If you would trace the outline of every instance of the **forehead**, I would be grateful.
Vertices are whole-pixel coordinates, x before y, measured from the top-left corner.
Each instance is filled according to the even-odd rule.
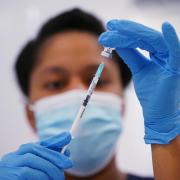
[[[102,49],[102,47],[98,44],[98,40],[97,36],[87,32],[72,31],[68,32],[65,32],[57,34],[51,37],[45,41],[40,50],[38,60],[42,66],[47,66],[59,63],[63,66],[68,66],[66,65],[74,66],[86,64],[99,64],[101,60],[100,57],[100,53]]]
[[[51,95],[51,92],[45,90],[43,84],[49,82],[54,82],[58,80],[68,79],[67,89],[66,90],[70,87],[77,87],[80,81],[86,85],[84,82],[90,79],[95,72],[98,66],[103,60],[106,64],[102,75],[107,82],[109,78],[111,82],[106,90],[112,92],[119,93],[119,88],[121,87],[119,78],[119,70],[115,62],[110,60],[105,61],[100,54],[103,48],[99,45],[98,41],[98,37],[90,33],[84,32],[75,31],[71,32],[65,32],[57,34],[47,39],[41,46],[38,53],[37,62],[31,74],[30,81],[30,96],[31,100],[36,100],[41,97]]]

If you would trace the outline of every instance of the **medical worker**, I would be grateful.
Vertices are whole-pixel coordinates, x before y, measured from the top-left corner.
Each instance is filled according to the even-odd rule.
[[[111,179],[115,180],[152,179],[139,177],[121,171],[116,167],[114,149],[122,130],[121,124],[124,110],[123,94],[124,90],[131,78],[131,70],[136,93],[143,109],[145,132],[144,140],[146,144],[151,144],[154,172],[156,179],[165,180],[178,180],[180,176],[180,63],[180,44],[174,29],[169,23],[163,23],[162,28],[162,33],[137,23],[125,20],[112,20],[107,23],[107,27],[108,31],[106,32],[100,21],[92,15],[79,9],[75,9],[65,12],[51,19],[44,24],[40,30],[36,38],[27,43],[18,56],[15,67],[18,82],[22,91],[27,98],[27,102],[26,111],[28,120],[31,126],[40,138],[39,142],[22,145],[17,151],[8,154],[3,157],[0,163],[0,179],[44,179],[91,180],[107,180]],[[91,100],[80,124],[74,140],[68,132],[72,124],[85,93],[99,64],[102,60],[100,54],[103,49],[102,46],[116,48],[112,60],[105,60],[105,69],[96,90]],[[150,56],[149,58],[144,57],[136,48],[140,48],[149,52]],[[64,154],[60,153],[62,148],[68,145]]]

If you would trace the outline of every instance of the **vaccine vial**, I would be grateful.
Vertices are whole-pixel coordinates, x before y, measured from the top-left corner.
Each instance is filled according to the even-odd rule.
[[[105,47],[103,51],[101,52],[101,56],[105,57],[106,58],[112,58],[112,50],[113,52],[114,48]]]

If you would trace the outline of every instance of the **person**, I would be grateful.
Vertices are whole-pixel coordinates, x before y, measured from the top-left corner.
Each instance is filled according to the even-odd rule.
[[[28,98],[28,103],[26,109],[28,119],[31,126],[38,134],[40,138],[40,142],[36,143],[31,143],[23,145],[15,152],[5,155],[0,162],[0,179],[63,179],[65,169],[65,178],[69,180],[74,179],[99,180],[114,179],[112,180],[144,179],[132,175],[126,174],[117,169],[114,159],[115,159],[114,148],[117,140],[121,132],[121,125],[123,110],[123,94],[124,90],[131,78],[131,74],[128,68],[129,67],[132,73],[137,96],[142,106],[145,124],[145,143],[152,144],[152,154],[155,178],[164,180],[169,179],[175,180],[179,178],[180,160],[180,140],[179,136],[180,128],[180,111],[179,107],[180,97],[179,91],[180,87],[180,63],[178,60],[180,56],[180,44],[174,29],[169,23],[164,23],[162,27],[163,33],[159,32],[135,22],[124,20],[111,20],[107,25],[108,31],[106,32],[100,21],[92,15],[78,9],[74,9],[63,13],[54,18],[50,19],[41,29],[36,38],[28,43],[22,51],[17,59],[16,66],[17,79],[24,95]],[[72,139],[69,133],[63,133],[69,130],[71,126],[83,96],[88,86],[97,67],[102,60],[100,53],[102,49],[98,42],[98,36],[101,34],[99,41],[104,47],[113,47],[120,57],[114,52],[112,60],[105,60],[105,68],[95,91],[77,131],[76,137]],[[150,59],[145,58],[136,48],[138,47],[150,52]],[[64,155],[61,151],[64,146],[67,147]],[[164,165],[166,162],[166,171],[164,171]]]

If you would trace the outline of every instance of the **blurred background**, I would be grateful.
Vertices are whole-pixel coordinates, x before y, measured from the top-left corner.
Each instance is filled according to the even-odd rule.
[[[25,100],[20,93],[15,80],[13,69],[14,62],[17,55],[22,47],[27,41],[36,36],[36,34],[41,24],[51,17],[61,12],[74,7],[79,7],[93,13],[103,20],[104,23],[113,18],[127,19],[136,21],[160,30],[162,22],[167,21],[171,22],[175,27],[180,36],[180,0],[174,0],[112,0],[108,1],[96,0],[86,1],[88,0],[45,0],[33,0],[29,1],[19,0],[0,0],[0,83],[0,103],[0,157],[6,153],[15,150],[20,144],[37,140],[36,136],[29,127],[26,120],[23,107]],[[133,86],[132,82],[126,91],[126,111],[124,123],[124,131],[117,147],[117,164],[125,171],[143,176],[148,175],[152,175],[152,167],[150,146],[144,144],[143,137],[144,133],[143,120],[141,109],[134,92]]]

